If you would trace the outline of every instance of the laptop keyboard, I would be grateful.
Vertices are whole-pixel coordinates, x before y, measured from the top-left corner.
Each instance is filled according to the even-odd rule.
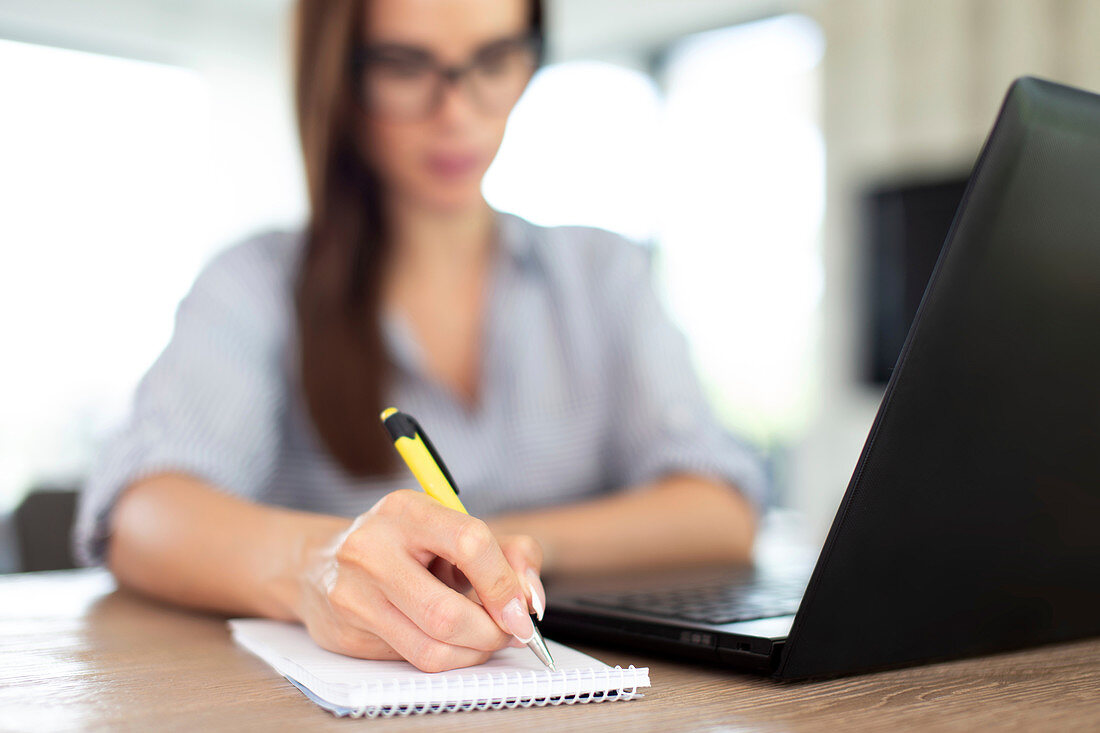
[[[794,614],[797,610],[805,588],[806,578],[800,577],[795,579],[769,578],[765,582],[748,580],[724,580],[688,588],[645,592],[588,594],[575,599],[588,605],[624,610],[711,624],[720,624]]]

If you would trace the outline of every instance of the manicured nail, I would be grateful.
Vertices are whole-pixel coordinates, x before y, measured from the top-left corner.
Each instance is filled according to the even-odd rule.
[[[533,568],[527,568],[526,573],[531,594],[531,602],[539,622],[543,619],[545,608],[545,590],[538,575]]]
[[[511,599],[503,609],[502,620],[506,630],[526,645],[534,636],[534,627],[529,615],[525,610],[525,605],[519,597]]]

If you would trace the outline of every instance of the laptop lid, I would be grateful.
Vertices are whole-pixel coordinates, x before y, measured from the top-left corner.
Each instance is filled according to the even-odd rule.
[[[793,625],[776,674],[784,678],[834,675],[981,653],[1100,634],[1100,96],[1032,78],[1015,81],[976,166]]]

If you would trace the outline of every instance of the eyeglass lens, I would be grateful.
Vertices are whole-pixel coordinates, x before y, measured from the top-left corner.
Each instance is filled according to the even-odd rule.
[[[445,68],[428,54],[417,50],[396,48],[367,51],[360,73],[360,92],[364,106],[370,113],[388,117],[415,118],[431,114],[440,102],[448,81],[455,80],[483,112],[496,113],[506,111],[517,101],[534,70],[537,54],[534,44],[528,40],[511,39],[492,44],[482,49],[465,66]]]

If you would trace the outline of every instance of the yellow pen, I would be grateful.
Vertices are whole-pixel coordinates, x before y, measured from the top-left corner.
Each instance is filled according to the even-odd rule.
[[[391,407],[381,412],[381,420],[396,448],[425,493],[445,506],[469,515],[458,496],[458,487],[435,448],[421,426],[412,416]],[[532,619],[533,634],[529,640],[522,640],[550,670],[556,671],[555,663],[533,617]]]

